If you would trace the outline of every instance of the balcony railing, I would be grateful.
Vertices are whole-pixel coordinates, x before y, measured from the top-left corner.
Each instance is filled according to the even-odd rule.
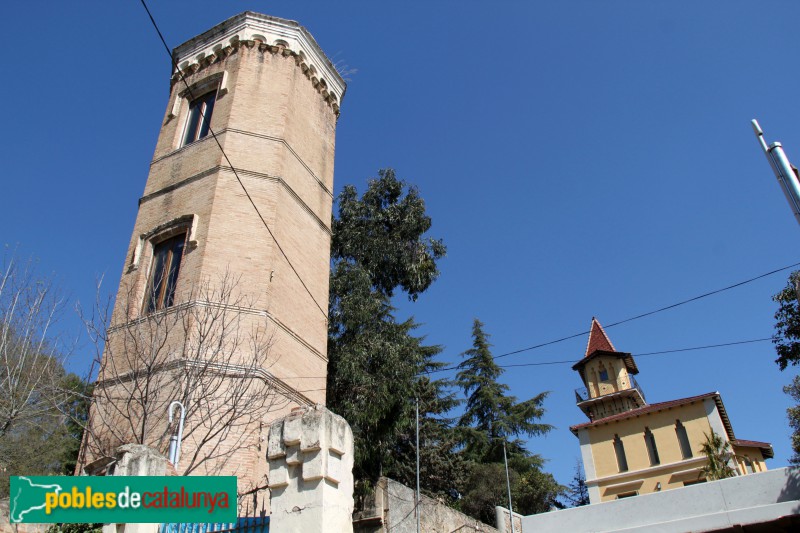
[[[575,389],[576,401],[579,404],[594,399],[601,398],[629,390],[637,390],[643,402],[646,402],[644,391],[632,375],[628,375],[627,378],[622,379],[601,381],[599,384],[601,386],[605,384],[612,387],[611,391],[599,394],[593,398],[586,387]]]

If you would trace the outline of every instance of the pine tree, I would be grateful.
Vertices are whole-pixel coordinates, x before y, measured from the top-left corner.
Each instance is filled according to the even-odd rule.
[[[520,440],[515,437],[524,436],[544,435],[552,429],[551,425],[537,422],[544,414],[543,403],[549,392],[543,392],[528,400],[519,403],[514,396],[507,395],[508,386],[497,381],[503,371],[494,360],[490,350],[489,337],[484,331],[484,324],[475,318],[472,331],[473,347],[462,354],[465,358],[459,366],[456,382],[466,395],[466,408],[458,424],[464,436],[465,452],[469,459],[481,462],[496,462],[502,460],[502,441],[507,440],[508,452],[514,459],[525,458],[527,463],[534,464],[542,460],[536,456],[532,456],[524,449]]]
[[[472,329],[473,347],[462,354],[465,358],[459,366],[456,382],[466,395],[466,408],[458,423],[458,429],[462,438],[463,454],[470,463],[468,489],[461,503],[463,511],[483,521],[491,521],[495,506],[508,506],[507,497],[495,486],[501,479],[505,484],[505,469],[503,464],[503,446],[506,442],[514,510],[525,515],[547,511],[559,505],[558,498],[564,490],[550,474],[542,471],[544,461],[542,457],[527,450],[519,437],[542,435],[550,431],[552,426],[538,422],[544,414],[543,402],[549,393],[543,392],[528,400],[520,402],[513,396],[508,395],[508,386],[497,381],[504,371],[494,361],[484,325],[476,318]]]
[[[438,366],[433,360],[442,348],[428,345],[413,333],[418,326],[412,319],[397,321],[391,299],[398,289],[415,301],[439,275],[437,262],[447,251],[442,241],[425,237],[432,224],[418,191],[397,178],[392,169],[379,171],[379,178],[371,180],[360,199],[354,186],[346,186],[338,198],[338,216],[334,218],[331,254],[332,264],[329,308],[328,365],[328,407],[348,420],[354,432],[356,455],[354,472],[356,479],[374,481],[379,475],[391,475],[406,483],[415,479],[408,472],[415,465],[414,398],[420,396],[421,440],[426,443],[422,459],[422,485],[436,493],[446,493],[458,478],[458,461],[451,456],[455,440],[449,433],[449,422],[444,416],[455,400],[445,392],[445,382],[418,379],[420,374]]]
[[[580,460],[576,461],[575,473],[573,479],[567,487],[564,497],[564,499],[570,507],[576,507],[590,504],[589,492],[586,483],[585,474]]]

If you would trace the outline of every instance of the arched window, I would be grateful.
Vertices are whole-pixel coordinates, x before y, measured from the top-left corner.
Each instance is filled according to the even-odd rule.
[[[604,382],[609,380],[609,374],[602,362],[600,363],[599,372],[599,377],[600,381],[604,381]]]
[[[644,437],[650,461],[651,466],[654,466],[660,464],[660,461],[653,433],[651,431],[648,427],[646,427]]]
[[[680,421],[681,420],[676,420],[675,429],[681,451],[683,459],[688,459],[693,457],[692,452],[687,433],[685,428]]]
[[[624,472],[628,470],[628,466],[623,443],[617,434],[615,434],[613,443],[619,470],[620,472]]]

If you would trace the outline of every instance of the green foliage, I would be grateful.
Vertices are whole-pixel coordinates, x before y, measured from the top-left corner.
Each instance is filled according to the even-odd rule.
[[[46,533],[101,533],[103,525],[102,523],[95,523],[91,524],[87,523],[81,523],[77,524],[52,524],[46,531]]]
[[[779,304],[779,308],[774,316],[776,321],[773,341],[778,357],[775,361],[779,366],[783,371],[788,365],[796,365],[800,360],[800,308],[797,296],[796,285],[800,277],[800,270],[791,274],[784,289],[773,296],[773,300]]]
[[[463,497],[458,506],[461,511],[487,524],[494,524],[496,515],[495,507],[499,506],[507,509],[509,505],[505,467],[502,463],[471,463]],[[543,472],[537,468],[528,470],[522,473],[510,468],[508,480],[510,480],[513,512],[525,515],[546,512],[555,507],[560,507],[558,500],[564,489],[558,484],[551,474]]]
[[[14,475],[43,475],[71,473],[70,466],[74,468],[81,436],[81,428],[71,424],[73,414],[87,411],[82,394],[86,386],[77,376],[67,374],[63,366],[65,348],[54,332],[54,325],[64,302],[50,281],[36,274],[33,261],[22,263],[11,257],[6,257],[0,271],[0,497],[8,496],[8,477]]]
[[[701,472],[707,480],[719,480],[735,476],[736,472],[729,464],[733,457],[729,442],[725,440],[712,429],[710,434],[705,434],[706,439],[701,446],[701,452],[706,456],[708,463],[702,468]]]
[[[576,463],[574,477],[568,486],[564,494],[563,499],[571,507],[576,507],[590,504],[590,501],[588,489],[585,478],[585,474],[580,459]]]
[[[783,388],[783,391],[791,397],[796,403],[796,405],[787,409],[789,424],[793,431],[791,438],[791,443],[793,454],[790,459],[790,463],[796,466],[800,466],[800,376],[795,376],[791,384]]]
[[[800,303],[798,303],[797,284],[800,279],[800,270],[791,274],[784,289],[773,296],[773,300],[779,304],[779,308],[775,315],[776,322],[773,340],[778,357],[776,362],[781,370],[785,370],[789,365],[797,365],[800,360]],[[789,462],[795,465],[800,465],[800,377],[795,376],[791,384],[783,388],[784,393],[788,394],[797,404],[787,409],[787,416],[792,433],[791,440],[793,455]]]
[[[445,414],[454,404],[454,399],[444,392],[446,383],[416,378],[420,373],[441,366],[432,360],[442,349],[437,346],[425,346],[423,338],[413,335],[417,325],[412,319],[397,321],[390,299],[398,288],[414,300],[439,276],[437,261],[444,256],[445,248],[441,241],[424,237],[432,224],[418,191],[397,179],[392,169],[379,171],[379,178],[370,180],[366,191],[360,199],[355,188],[347,185],[338,198],[338,215],[333,221],[328,343],[328,407],[348,420],[355,434],[355,478],[368,482],[383,474],[413,486],[414,477],[409,475],[409,457],[414,455],[414,398],[419,395],[421,400],[421,439],[428,444],[422,458],[423,483],[435,493],[447,493],[448,480],[458,479],[457,460],[447,456],[454,446]]]
[[[464,457],[471,461],[471,472],[461,506],[463,511],[484,522],[492,523],[495,506],[508,506],[507,495],[503,489],[506,485],[502,443],[506,442],[514,510],[523,514],[544,512],[560,505],[557,500],[564,490],[551,475],[542,471],[543,459],[537,454],[533,454],[524,447],[523,441],[516,437],[542,435],[550,431],[552,426],[538,422],[544,414],[543,402],[548,393],[544,392],[526,401],[518,402],[516,398],[507,394],[508,386],[497,381],[503,372],[493,359],[484,325],[476,318],[472,329],[473,347],[462,354],[465,358],[459,366],[456,382],[467,397],[465,410],[457,425],[462,439]]]
[[[459,366],[456,382],[467,397],[465,411],[458,424],[463,436],[466,456],[473,461],[489,462],[502,460],[502,439],[508,440],[508,451],[513,460],[526,457],[525,463],[534,464],[541,459],[530,455],[514,437],[542,435],[550,431],[552,426],[537,422],[544,414],[543,402],[549,393],[543,392],[528,400],[520,402],[513,396],[507,395],[508,386],[497,381],[503,371],[493,359],[484,325],[476,319],[473,325],[473,347],[462,354],[465,358]]]
[[[446,248],[441,240],[423,237],[431,226],[431,220],[425,211],[425,204],[417,189],[396,178],[394,169],[379,170],[379,179],[370,179],[366,193],[359,199],[356,188],[351,185],[345,186],[338,198],[338,218],[333,220],[333,231],[331,255],[334,261],[350,261],[358,264],[367,274],[376,291],[390,298],[399,286],[413,301],[426,290],[439,275],[437,261],[445,256]]]

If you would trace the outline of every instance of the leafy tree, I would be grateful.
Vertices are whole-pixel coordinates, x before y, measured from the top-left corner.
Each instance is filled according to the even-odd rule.
[[[701,452],[706,456],[708,463],[702,468],[701,473],[709,480],[719,480],[735,476],[736,472],[729,464],[733,457],[729,442],[725,440],[712,429],[710,434],[705,434],[706,439],[701,446]]]
[[[574,477],[568,486],[564,495],[564,499],[570,507],[576,507],[590,504],[589,492],[586,483],[585,474],[580,459],[576,463]]]
[[[369,277],[371,284],[378,293],[390,298],[399,286],[413,301],[436,280],[439,274],[437,263],[446,253],[446,248],[441,240],[423,237],[431,226],[431,218],[425,213],[425,204],[416,188],[397,178],[393,169],[379,170],[379,178],[369,180],[366,192],[360,199],[354,186],[346,185],[338,198],[338,218],[334,219],[332,225],[333,230],[331,256],[334,263],[349,262],[357,264]]]
[[[789,365],[796,365],[800,360],[800,303],[798,303],[798,296],[797,287],[800,280],[800,270],[791,274],[784,289],[773,296],[773,300],[779,304],[779,308],[775,315],[776,322],[773,340],[778,357],[776,362],[781,370],[785,370]],[[790,426],[793,431],[791,438],[792,448],[794,453],[790,461],[794,464],[800,464],[800,378],[796,375],[791,384],[784,387],[783,391],[791,397],[798,404],[787,409],[787,415]]]
[[[4,259],[0,273],[0,480],[0,497],[8,496],[8,477],[12,475],[35,475],[64,474],[74,464],[80,439],[80,431],[73,431],[69,424],[71,407],[80,402],[82,381],[76,376],[66,373],[63,365],[64,355],[68,350],[55,331],[55,325],[65,302],[51,281],[38,275],[32,261],[22,263],[12,256]]]
[[[533,454],[525,448],[520,436],[546,435],[553,427],[537,421],[544,415],[543,403],[548,393],[544,392],[529,400],[518,402],[516,398],[507,394],[509,387],[498,381],[503,371],[493,359],[484,326],[477,318],[472,326],[473,347],[462,354],[465,358],[459,366],[456,382],[463,390],[467,397],[465,410],[458,423],[466,458],[472,462],[470,481],[462,505],[463,511],[483,521],[491,520],[496,505],[507,506],[507,496],[491,484],[497,483],[498,472],[502,473],[502,487],[505,483],[503,459],[503,443],[506,442],[514,509],[523,514],[542,512],[559,505],[557,499],[564,490],[551,475],[541,470],[544,460],[537,454]]]
[[[415,398],[419,398],[420,422],[420,487],[429,495],[439,500],[454,504],[465,483],[467,465],[462,454],[458,453],[459,443],[458,435],[453,429],[453,419],[447,417],[447,413],[460,403],[451,392],[445,390],[448,384],[445,380],[432,380],[428,377],[422,377],[417,380]],[[410,487],[415,486],[416,444],[415,419],[408,417],[399,426],[396,439],[392,448],[391,461],[388,470],[390,476]]]
[[[329,305],[328,366],[328,407],[348,420],[354,432],[356,453],[354,472],[357,479],[374,481],[379,475],[391,475],[404,483],[414,482],[408,471],[408,459],[415,453],[414,400],[419,395],[421,402],[421,439],[430,444],[422,457],[423,484],[435,493],[447,493],[447,480],[458,479],[456,461],[447,455],[453,448],[453,440],[448,434],[448,421],[444,416],[455,400],[444,393],[446,382],[418,379],[417,375],[438,365],[432,360],[442,349],[437,346],[425,346],[423,338],[413,335],[417,325],[412,319],[397,321],[391,300],[398,288],[414,301],[439,276],[437,262],[447,251],[441,241],[424,236],[432,224],[418,191],[397,178],[393,169],[379,171],[379,178],[370,180],[367,189],[360,198],[354,186],[346,186],[338,198],[338,216],[334,218],[331,254],[332,262]]]
[[[800,306],[798,305],[797,284],[800,279],[800,270],[790,275],[786,286],[778,293],[773,296],[773,300],[779,304],[779,309],[775,314],[776,324],[773,339],[778,357],[776,361],[781,370],[785,370],[787,366],[799,364],[800,360]]]
[[[800,465],[800,376],[795,376],[791,384],[783,388],[783,391],[791,397],[798,404],[787,409],[789,424],[793,431],[791,442],[793,455],[790,459],[790,463],[797,466]]]

